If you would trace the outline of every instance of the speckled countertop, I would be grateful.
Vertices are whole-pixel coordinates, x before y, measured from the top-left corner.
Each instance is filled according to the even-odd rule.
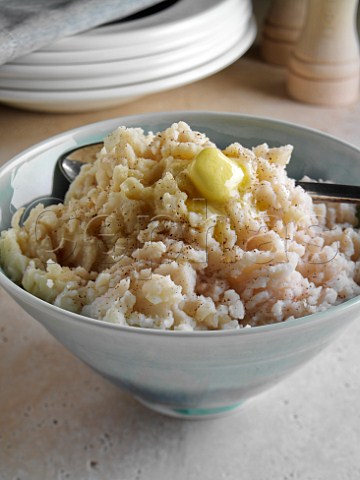
[[[336,341],[314,360],[278,386],[259,396],[236,414],[220,419],[194,422],[170,419],[147,410],[132,398],[91,371],[51,337],[35,320],[23,312],[4,291],[0,291],[0,480],[182,480],[186,479],[247,480],[354,480],[360,478],[360,322],[354,324]],[[209,78],[185,87],[155,95],[115,109],[84,114],[66,115],[41,114],[0,107],[0,163],[4,162],[23,149],[56,133],[91,122],[124,115],[156,111],[181,110],[206,110],[238,112],[271,117],[298,123],[319,129],[360,146],[360,103],[344,108],[320,108],[297,103],[286,96],[284,86],[285,70],[262,63],[255,47],[247,55],[227,69]]]

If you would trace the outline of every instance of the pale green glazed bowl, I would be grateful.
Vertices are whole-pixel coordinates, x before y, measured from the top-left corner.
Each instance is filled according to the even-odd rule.
[[[283,323],[233,331],[197,332],[176,332],[117,326],[94,320],[59,309],[31,295],[16,285],[0,271],[0,284],[25,310],[37,320],[67,348],[96,371],[132,394],[149,407],[166,414],[191,418],[205,418],[231,411],[248,399],[272,386],[312,358],[338,336],[343,329],[359,316],[360,298],[355,298],[327,311]],[[238,140],[247,147],[266,142],[272,147],[292,143],[295,148],[288,174],[296,178],[302,177],[305,173],[314,178],[331,179],[340,183],[356,184],[360,176],[360,150],[330,136],[299,126],[273,120],[235,114],[196,112],[172,112],[119,118],[82,127],[61,134],[24,151],[0,169],[0,230],[8,229],[13,212],[37,197],[53,193],[53,175],[56,161],[60,154],[77,146],[102,140],[105,135],[120,125],[137,126],[156,132],[179,120],[184,120],[194,129],[204,132],[221,147]],[[41,182],[30,181],[41,177]]]

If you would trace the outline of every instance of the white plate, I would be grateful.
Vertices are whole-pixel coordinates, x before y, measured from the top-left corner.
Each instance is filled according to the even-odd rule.
[[[74,64],[76,65],[85,63],[102,62],[127,59],[137,59],[149,55],[171,51],[185,45],[192,44],[208,36],[208,31],[204,30],[200,31],[195,30],[184,36],[174,36],[164,41],[150,42],[146,42],[136,45],[129,45],[123,44],[122,47],[114,48],[110,47],[102,49],[90,50],[76,50],[52,52],[39,50],[22,57],[18,57],[10,63],[16,65],[59,65]]]
[[[223,12],[218,15],[213,14],[218,12],[216,8],[210,10],[211,15],[204,15],[202,25],[197,28],[192,28],[192,22],[174,22],[167,25],[166,34],[160,37],[156,36],[156,28],[152,29],[153,36],[147,36],[137,30],[131,31],[138,43],[132,44],[120,38],[120,42],[115,42],[116,38],[122,34],[113,33],[102,48],[92,48],[97,39],[86,40],[87,49],[77,49],[72,40],[85,34],[81,34],[71,38],[72,49],[50,51],[44,49],[16,59],[11,64],[27,65],[74,64],[100,62],[128,59],[169,51],[187,45],[193,44],[208,36],[211,29],[216,29],[217,25],[231,16],[233,11],[240,8],[244,11],[244,16],[248,17],[252,7],[249,0],[226,0],[223,7]],[[188,12],[195,3],[198,8],[208,1],[213,5],[219,0],[180,0],[179,5],[185,5]],[[182,31],[178,31],[177,24],[182,26]],[[61,39],[62,43],[70,39]]]
[[[179,0],[173,5],[155,14],[136,20],[96,28],[71,37],[64,38],[42,49],[42,51],[49,51],[53,52],[62,51],[108,49],[110,44],[112,48],[127,47],[138,44],[142,45],[152,40],[164,41],[176,36],[204,28],[222,18],[228,17],[233,9],[241,7],[244,11],[248,6],[251,0]]]
[[[149,94],[181,86],[201,79],[215,73],[229,65],[239,58],[252,44],[256,36],[256,23],[252,17],[244,36],[236,42],[234,46],[213,60],[190,70],[185,71],[177,75],[162,78],[152,81],[122,87],[81,91],[41,92],[0,90],[0,101],[6,104],[26,109],[50,112],[74,112],[89,111],[119,105]]]
[[[189,44],[181,45],[175,48],[148,55],[131,58],[97,61],[92,57],[88,63],[39,64],[31,63],[27,64],[9,63],[0,67],[0,78],[45,79],[80,78],[85,78],[91,76],[97,77],[105,75],[118,74],[125,71],[135,71],[154,66],[160,66],[171,61],[177,61],[179,53],[181,55],[184,50],[187,52],[189,48],[195,45],[201,45],[208,40],[210,34],[206,31],[206,35]],[[224,24],[220,24],[216,30],[213,30],[215,35],[220,35]],[[107,57],[106,50],[104,59]]]
[[[195,42],[188,44],[176,49],[142,57],[108,62],[92,62],[87,64],[47,65],[34,65],[6,64],[0,68],[0,79],[47,80],[57,80],[96,77],[104,77],[114,75],[120,75],[126,72],[133,72],[150,69],[166,67],[170,63],[180,62],[184,59],[193,56],[203,53],[204,45],[207,45],[218,38],[220,42],[227,34],[231,35],[237,30],[239,34],[245,33],[249,19],[251,18],[251,11],[246,15],[242,15],[241,11],[235,10],[232,15],[220,23],[213,29],[209,29],[205,37]],[[8,83],[2,83],[1,84],[4,88]]]
[[[240,24],[245,20],[234,15],[228,19],[226,27],[216,36],[212,35],[205,41],[174,52],[170,52],[160,64],[140,62],[139,69],[126,70],[123,65],[118,74],[113,69],[108,75],[103,71],[102,64],[95,64],[91,66],[96,76],[84,75],[82,67],[77,68],[83,74],[83,78],[57,78],[49,79],[39,78],[35,79],[27,78],[0,78],[0,88],[5,88],[13,90],[34,90],[38,91],[71,90],[81,90],[120,86],[135,83],[141,83],[159,78],[177,74],[183,71],[192,69],[201,64],[208,62],[230,48],[246,30],[247,22]]]

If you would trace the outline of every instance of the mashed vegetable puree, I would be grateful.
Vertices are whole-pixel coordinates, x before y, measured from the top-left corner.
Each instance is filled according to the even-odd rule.
[[[292,145],[271,148],[266,144],[245,148],[239,143],[234,143],[221,150],[204,134],[192,130],[189,125],[181,121],[158,133],[145,133],[139,128],[120,127],[107,137],[95,162],[84,165],[79,175],[71,185],[63,203],[49,206],[37,205],[22,225],[21,220],[22,210],[15,213],[10,230],[2,232],[0,243],[1,264],[6,274],[30,293],[61,308],[108,322],[139,327],[179,330],[235,329],[278,322],[324,310],[360,293],[360,238],[354,206],[341,204],[314,204],[310,196],[287,176],[286,167],[291,157]]]

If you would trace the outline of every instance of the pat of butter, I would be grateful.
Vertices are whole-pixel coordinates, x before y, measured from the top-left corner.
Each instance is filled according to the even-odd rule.
[[[209,147],[203,149],[188,166],[187,171],[189,177],[197,189],[205,199],[215,202],[226,202],[232,197],[237,195],[239,185],[242,181],[244,177],[244,173],[241,167],[234,161],[227,157],[217,148]]]

